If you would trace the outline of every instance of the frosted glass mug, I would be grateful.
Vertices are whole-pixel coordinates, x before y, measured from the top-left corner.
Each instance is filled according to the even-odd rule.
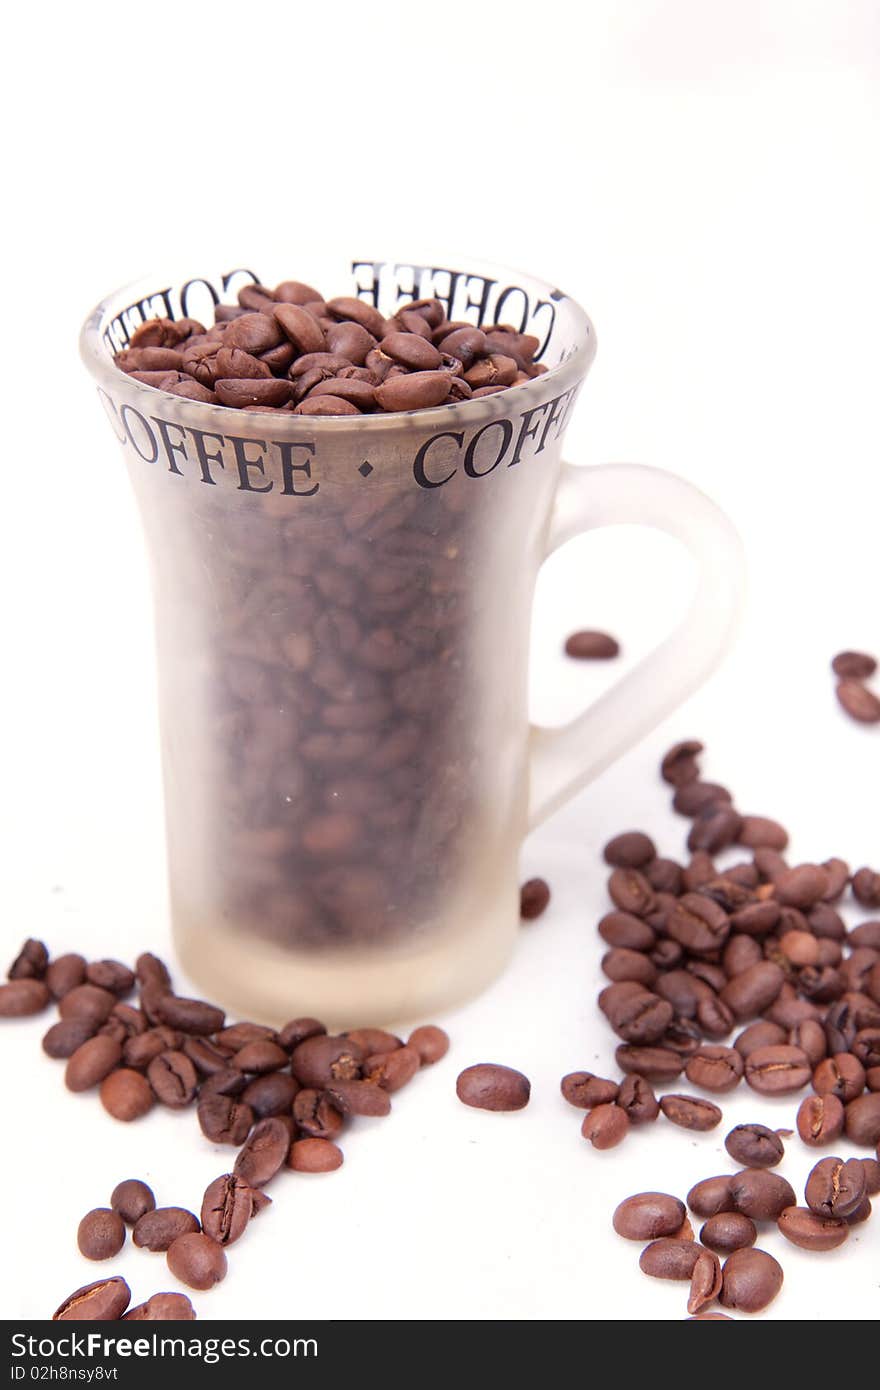
[[[726,517],[693,486],[667,473],[630,464],[577,468],[561,462],[564,431],[596,347],[586,313],[562,292],[527,275],[477,263],[459,271],[441,263],[310,258],[304,265],[290,252],[282,262],[149,280],[113,294],[97,307],[82,330],[81,348],[126,461],[146,532],[154,590],[171,913],[180,959],[206,995],[241,1013],[276,1022],[307,1012],[339,1025],[421,1017],[478,992],[498,973],[514,947],[518,923],[518,853],[524,836],[661,719],[707,675],[731,640],[743,581],[739,542]],[[211,324],[213,303],[231,301],[250,280],[273,285],[293,272],[331,294],[358,294],[388,316],[414,298],[437,296],[455,321],[506,322],[539,338],[544,375],[491,396],[417,412],[334,417],[252,413],[179,398],[124,376],[111,359],[145,318],[187,315]],[[529,630],[536,575],[547,555],[579,532],[623,522],[661,528],[685,543],[700,566],[696,596],[683,625],[579,718],[558,731],[529,727],[527,709]]]

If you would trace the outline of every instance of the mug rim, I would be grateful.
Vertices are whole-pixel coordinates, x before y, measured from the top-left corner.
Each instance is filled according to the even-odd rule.
[[[487,396],[413,410],[331,416],[299,415],[286,411],[270,414],[196,400],[141,382],[118,369],[105,349],[101,336],[104,319],[122,297],[140,291],[144,297],[157,291],[144,288],[169,281],[167,275],[161,282],[153,272],[121,285],[103,297],[89,313],[79,332],[80,356],[91,375],[107,389],[123,386],[150,401],[158,397],[174,405],[175,409],[237,421],[242,429],[246,421],[251,431],[258,421],[264,433],[270,420],[272,434],[328,433],[410,427],[415,419],[426,427],[441,427],[443,421],[495,417],[507,414],[506,401],[521,403],[539,395],[546,400],[546,386],[553,381],[563,383],[562,390],[585,377],[596,354],[596,333],[591,319],[577,300],[527,271],[466,257],[459,257],[474,275],[484,271],[533,281],[556,302],[565,302],[574,313],[578,329],[576,347],[542,375]],[[396,262],[400,265],[442,264],[438,257]]]

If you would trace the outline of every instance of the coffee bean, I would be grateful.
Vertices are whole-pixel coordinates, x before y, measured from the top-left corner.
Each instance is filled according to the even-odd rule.
[[[204,1194],[200,1213],[202,1231],[220,1246],[232,1244],[241,1237],[252,1216],[254,1189],[244,1180],[235,1174],[224,1174],[210,1183]]]
[[[720,1213],[725,1213],[735,1211],[730,1185],[731,1179],[730,1175],[721,1175],[702,1180],[693,1186],[687,1196],[687,1204],[699,1217],[708,1218]]]
[[[291,1141],[290,1132],[284,1120],[279,1117],[272,1117],[257,1122],[236,1159],[234,1167],[234,1175],[253,1188],[263,1187],[282,1167],[287,1157]]]
[[[459,1074],[456,1084],[457,1097],[467,1106],[493,1111],[509,1111],[522,1109],[528,1104],[531,1088],[529,1080],[521,1073],[508,1067],[495,1064],[484,1063],[470,1066]]]
[[[406,1045],[416,1051],[420,1058],[422,1065],[432,1065],[441,1059],[449,1049],[449,1037],[441,1028],[431,1025],[422,1025],[414,1030],[409,1037]]]
[[[268,1039],[261,1039],[246,1044],[231,1058],[231,1064],[240,1070],[257,1074],[265,1074],[279,1069],[287,1063],[287,1053],[277,1044]]]
[[[635,915],[624,912],[611,912],[602,918],[598,926],[599,934],[611,947],[644,951],[650,950],[656,942],[656,934],[650,926]]]
[[[707,1131],[713,1129],[721,1122],[722,1112],[719,1107],[708,1101],[697,1097],[685,1095],[666,1095],[660,1098],[660,1108],[667,1119],[683,1128],[698,1131]]]
[[[700,1232],[700,1241],[709,1248],[719,1253],[724,1254],[753,1245],[757,1237],[757,1230],[753,1221],[748,1217],[738,1212],[721,1212],[707,1219]]]
[[[208,1077],[226,1069],[229,1065],[231,1060],[227,1052],[211,1044],[204,1037],[184,1037],[180,1049],[193,1064],[200,1076]]]
[[[332,1140],[341,1132],[344,1122],[342,1114],[325,1093],[312,1088],[303,1088],[295,1098],[292,1111],[295,1124],[302,1134],[309,1137]]]
[[[677,787],[696,780],[700,776],[696,759],[703,750],[703,743],[693,740],[688,740],[673,745],[664,756],[661,765],[661,775],[666,782]]]
[[[760,816],[742,816],[737,839],[738,843],[749,848],[768,848],[781,852],[787,847],[789,840],[788,832],[776,821]]]
[[[822,1060],[816,1067],[812,1075],[812,1086],[818,1095],[830,1095],[836,1097],[845,1105],[863,1092],[865,1084],[865,1070],[860,1061],[849,1052],[843,1051]]]
[[[113,993],[100,987],[85,983],[70,990],[60,999],[59,1010],[60,1017],[65,1020],[75,1018],[92,1022],[96,1028],[106,1021],[118,1001]]]
[[[801,1049],[784,1044],[755,1049],[745,1060],[745,1077],[747,1084],[760,1093],[770,1095],[788,1094],[800,1089],[809,1082],[812,1073],[808,1057]]]
[[[716,1093],[726,1093],[736,1088],[743,1074],[745,1064],[739,1052],[733,1048],[714,1045],[701,1046],[687,1061],[685,1067],[685,1074],[691,1083]]]
[[[121,1068],[110,1073],[101,1083],[99,1092],[102,1105],[108,1113],[116,1119],[126,1123],[142,1117],[152,1108],[154,1098],[150,1083],[140,1072],[127,1068]]]
[[[88,1021],[78,1019],[60,1020],[49,1028],[42,1041],[43,1049],[47,1055],[55,1059],[67,1059],[76,1051],[79,1046],[94,1034],[94,1026]]]
[[[343,1164],[343,1154],[340,1148],[329,1140],[314,1138],[297,1139],[291,1146],[287,1162],[289,1167],[295,1171],[310,1173],[324,1173],[334,1171]]]
[[[36,978],[21,978],[0,985],[0,1018],[10,1018],[31,1016],[41,1011],[48,1005],[50,996],[48,987],[44,981]]]
[[[735,1250],[725,1261],[722,1271],[722,1283],[719,1299],[723,1306],[751,1313],[761,1311],[770,1304],[781,1289],[784,1277],[782,1268],[776,1260],[766,1252],[755,1248]]]
[[[866,1180],[863,1165],[859,1159],[844,1160],[838,1157],[829,1157],[819,1161],[810,1172],[805,1187],[806,1202],[811,1211],[822,1217],[845,1218],[857,1210],[866,1196]]]
[[[725,1138],[725,1149],[735,1161],[750,1168],[774,1167],[780,1163],[784,1156],[784,1145],[779,1134],[760,1124],[751,1123],[735,1126]]]
[[[784,973],[780,966],[768,960],[753,965],[733,977],[720,991],[720,998],[727,1005],[738,1020],[755,1017],[769,1007],[779,995],[785,978]]]
[[[134,973],[127,967],[121,963],[113,960],[104,960],[90,963],[86,969],[86,978],[89,983],[112,992],[118,996],[125,995],[133,989],[135,982]]]
[[[147,1078],[155,1096],[162,1104],[174,1109],[183,1108],[191,1102],[195,1096],[198,1088],[198,1078],[195,1067],[186,1054],[178,1050],[170,1050],[160,1054],[151,1061],[147,1068]]]
[[[631,1240],[652,1241],[660,1237],[676,1235],[686,1217],[685,1205],[677,1198],[665,1193],[649,1191],[637,1194],[626,1199],[617,1206],[613,1216],[613,1228],[618,1235]]]
[[[158,998],[155,1008],[158,1022],[165,1024],[185,1034],[206,1036],[216,1033],[223,1027],[225,1016],[223,1010],[202,1001],[184,998],[167,993]]]
[[[32,938],[27,938],[9,968],[7,974],[7,979],[11,981],[23,979],[41,979],[45,977],[49,960],[48,950],[43,942]]]
[[[690,1314],[697,1314],[705,1307],[716,1299],[721,1290],[722,1280],[721,1266],[717,1256],[709,1250],[701,1250],[693,1270],[687,1307]]]
[[[638,917],[648,916],[656,905],[655,893],[646,877],[640,870],[617,868],[611,874],[608,885],[609,894],[617,907],[624,913],[630,913]]]
[[[405,1086],[420,1070],[421,1060],[415,1049],[408,1046],[401,1046],[389,1052],[384,1052],[365,1058],[362,1069],[366,1083],[373,1083],[386,1092],[393,1093]],[[356,1083],[332,1083],[328,1089],[331,1095],[338,1090],[339,1085],[354,1086],[360,1084]],[[371,1113],[387,1113],[378,1110]]]
[[[880,1143],[880,1092],[873,1092],[858,1097],[847,1104],[845,1108],[845,1131],[847,1138],[857,1145],[874,1146]]]
[[[182,1282],[195,1289],[208,1290],[225,1277],[227,1270],[227,1261],[222,1247],[202,1231],[179,1235],[168,1248],[166,1257],[169,1270]]]
[[[774,1023],[766,1021],[762,1021],[749,1026],[734,1039],[734,1046],[744,1059],[757,1049],[787,1042],[788,1033],[785,1029]]]
[[[630,1124],[634,1125],[654,1122],[660,1113],[660,1106],[653,1090],[647,1081],[640,1075],[631,1074],[626,1076],[619,1087],[615,1102],[618,1108],[624,1111]]]
[[[606,844],[603,853],[604,860],[612,866],[637,869],[646,867],[656,856],[656,848],[651,838],[641,832],[634,831],[624,833],[615,837]]]
[[[196,1315],[191,1302],[186,1295],[170,1292],[161,1292],[153,1295],[145,1302],[136,1306],[123,1315],[122,1320],[171,1320],[175,1321],[194,1320]]]
[[[582,630],[573,633],[566,639],[564,647],[565,653],[570,657],[581,660],[606,660],[616,658],[620,652],[620,647],[616,639],[604,632],[593,630]]]
[[[615,1050],[615,1059],[623,1072],[636,1074],[660,1083],[664,1083],[675,1079],[682,1071],[683,1061],[681,1056],[670,1048],[643,1046],[628,1046],[622,1045]]]
[[[867,867],[862,867],[855,872],[852,879],[852,891],[856,900],[864,906],[872,909],[880,906],[880,874]]]
[[[320,1088],[331,1080],[354,1080],[360,1078],[364,1050],[348,1038],[323,1035],[315,1035],[305,1039],[294,1048],[291,1057],[291,1071],[302,1086]]]
[[[241,1103],[232,1096],[215,1093],[206,1095],[204,1087],[197,1106],[198,1123],[206,1138],[216,1143],[226,1143],[238,1146],[244,1142],[254,1122],[254,1113],[248,1105]],[[298,1094],[293,1104],[300,1098]]]
[[[181,1235],[200,1231],[200,1223],[193,1213],[185,1209],[176,1207],[164,1207],[146,1211],[134,1224],[132,1238],[135,1245],[155,1252],[167,1251],[172,1243]]]
[[[581,1133],[596,1149],[602,1151],[616,1146],[625,1138],[629,1130],[630,1122],[626,1112],[615,1103],[602,1103],[590,1110],[582,1122]]]
[[[860,652],[847,650],[839,653],[833,658],[831,664],[833,672],[842,678],[866,679],[873,675],[877,668],[877,663],[873,656]]]
[[[53,998],[59,1000],[72,990],[85,982],[86,962],[83,956],[73,953],[68,953],[50,961],[45,974],[45,981]]]
[[[542,878],[532,878],[522,885],[520,896],[520,917],[524,920],[533,920],[542,915],[549,903],[551,894],[549,886]]]
[[[125,1226],[120,1216],[110,1208],[96,1208],[85,1215],[79,1223],[77,1234],[77,1244],[81,1254],[88,1259],[97,1261],[111,1258],[118,1254],[125,1242]]]
[[[865,1197],[856,1209],[844,1218],[848,1227],[859,1224],[870,1219],[872,1212],[872,1205],[869,1199]]]
[[[841,706],[849,716],[858,722],[869,724],[880,722],[880,698],[859,681],[854,679],[843,679],[836,684],[836,696]]]
[[[137,1069],[146,1069],[151,1061],[162,1053],[171,1050],[176,1050],[182,1040],[180,1033],[161,1025],[141,1034],[127,1039],[123,1045],[123,1060],[125,1065]]]
[[[298,1082],[292,1077],[283,1073],[276,1072],[256,1077],[241,1093],[241,1101],[252,1110],[258,1120],[288,1113],[294,1099],[300,1088]]]
[[[718,784],[695,780],[678,787],[673,798],[673,810],[692,819],[712,810],[716,810],[732,804],[732,797],[726,788]],[[706,847],[694,847],[704,851]]]
[[[647,1245],[640,1256],[639,1265],[642,1272],[652,1277],[670,1280],[690,1281],[701,1252],[696,1242],[672,1237],[661,1237]]]
[[[866,1188],[866,1192],[869,1196],[880,1193],[880,1155],[876,1158],[862,1158],[862,1162],[865,1178]]]
[[[117,1184],[111,1195],[111,1207],[125,1223],[133,1225],[146,1213],[155,1209],[155,1197],[149,1186],[140,1180],[129,1179]]]
[[[64,1300],[52,1316],[52,1321],[102,1321],[119,1320],[130,1302],[131,1293],[128,1284],[120,1277],[116,1276],[99,1280],[76,1290]]]
[[[657,978],[657,969],[644,954],[622,948],[613,948],[602,957],[601,966],[604,974],[611,980],[631,980],[636,981],[648,987],[654,984]]]
[[[819,901],[830,885],[828,873],[821,865],[811,864],[803,864],[787,870],[780,876],[775,885],[776,897],[781,904],[803,909],[811,908]]]
[[[563,1097],[573,1106],[583,1109],[590,1109],[597,1105],[610,1103],[616,1100],[619,1089],[618,1083],[597,1076],[590,1072],[574,1072],[563,1077],[560,1084]]]
[[[65,1083],[69,1090],[76,1092],[85,1091],[97,1085],[118,1066],[122,1058],[122,1049],[118,1041],[111,1037],[98,1035],[82,1043],[70,1057],[65,1070]]]
[[[667,924],[668,934],[688,951],[701,955],[712,952],[723,946],[730,931],[730,919],[727,913],[711,899],[695,892],[688,892],[679,899],[670,914]]]
[[[749,1167],[730,1177],[729,1188],[734,1210],[755,1220],[775,1220],[784,1208],[795,1203],[796,1197],[790,1184],[781,1176],[764,1168]]]
[[[688,848],[692,850],[704,850],[712,855],[735,843],[740,831],[741,817],[731,806],[711,804],[695,820],[687,840]]]
[[[837,1248],[847,1240],[849,1233],[849,1228],[845,1221],[818,1215],[807,1207],[790,1206],[780,1213],[777,1224],[781,1234],[792,1243],[804,1249],[815,1251],[825,1251]]]

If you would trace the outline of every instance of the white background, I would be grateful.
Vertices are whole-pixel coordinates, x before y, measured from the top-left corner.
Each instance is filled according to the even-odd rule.
[[[836,710],[827,660],[845,644],[880,652],[877,577],[878,486],[880,11],[872,0],[657,0],[419,5],[377,5],[104,5],[16,11],[5,58],[4,418],[2,540],[4,610],[3,941],[7,957],[28,932],[64,949],[129,958],[146,945],[168,949],[147,586],[137,522],[120,459],[75,351],[79,322],[102,293],[165,263],[247,253],[268,237],[289,241],[290,274],[309,278],[308,247],[331,237],[405,255],[408,241],[527,267],[580,299],[598,325],[599,354],[568,435],[568,456],[586,464],[620,457],[668,467],[699,483],[734,517],[748,548],[752,598],[739,648],[706,688],[523,846],[523,873],[545,873],[555,893],[546,917],[524,931],[515,964],[487,995],[444,1021],[455,1041],[449,1058],[399,1097],[391,1121],[358,1122],[336,1176],[278,1179],[275,1205],[231,1252],[228,1281],[196,1300],[200,1317],[681,1318],[684,1286],[648,1281],[609,1224],[617,1200],[647,1186],[684,1192],[697,1177],[729,1168],[720,1132],[694,1137],[661,1122],[606,1156],[591,1151],[557,1086],[570,1068],[613,1069],[613,1039],[595,1010],[601,950],[594,923],[606,908],[600,847],[613,831],[639,825],[680,856],[685,834],[654,768],[673,739],[697,735],[709,744],[708,774],[732,783],[742,810],[778,815],[792,828],[794,858],[834,855],[877,864],[880,732],[853,725]],[[9,1194],[0,1246],[0,1294],[6,1315],[46,1316],[72,1288],[102,1274],[75,1252],[76,1221],[124,1176],[144,1175],[164,1203],[191,1204],[231,1156],[201,1140],[192,1115],[155,1114],[135,1127],[111,1124],[93,1098],[71,1096],[39,1047],[42,1019],[0,1029],[4,1106],[0,1183]],[[535,620],[535,713],[547,721],[570,715],[621,670],[572,668],[557,653],[573,625],[606,626],[622,638],[629,661],[648,647],[683,602],[688,572],[670,543],[627,531],[573,545],[542,577]],[[878,1217],[840,1251],[812,1258],[765,1237],[786,1266],[786,1285],[769,1318],[878,1317]],[[534,1082],[531,1106],[511,1117],[465,1110],[453,1096],[457,1070],[484,1058],[521,1066]],[[115,1263],[139,1299],[174,1284],[162,1259],[129,1249]],[[790,1122],[796,1105],[740,1094],[725,1104],[726,1119]],[[783,1171],[801,1185],[812,1157],[794,1140]]]

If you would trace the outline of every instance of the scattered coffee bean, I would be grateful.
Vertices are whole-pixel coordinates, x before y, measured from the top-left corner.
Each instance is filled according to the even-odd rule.
[[[531,921],[542,915],[549,903],[551,895],[550,886],[541,878],[532,878],[522,885],[520,896],[520,919]]]
[[[783,1270],[773,1256],[757,1248],[735,1250],[725,1261],[722,1271],[722,1283],[719,1299],[723,1306],[750,1313],[761,1311],[771,1303],[781,1289],[783,1281]]]
[[[169,1269],[180,1281],[195,1289],[204,1291],[211,1288],[225,1277],[227,1270],[227,1261],[222,1247],[203,1232],[194,1232],[178,1236],[168,1248],[166,1257]]]
[[[130,1179],[117,1184],[111,1195],[111,1207],[127,1224],[134,1225],[146,1213],[155,1209],[155,1197],[150,1187],[140,1180]]]
[[[122,1320],[171,1320],[176,1321],[193,1320],[197,1317],[190,1299],[184,1294],[169,1292],[161,1292],[151,1296],[148,1300],[125,1313]]]
[[[660,1108],[667,1119],[683,1128],[699,1131],[707,1131],[716,1127],[723,1118],[721,1109],[710,1101],[689,1095],[666,1095],[660,1098]]]
[[[289,1167],[295,1171],[310,1173],[325,1173],[334,1171],[342,1165],[344,1156],[341,1149],[332,1141],[316,1138],[298,1139],[291,1145],[287,1161]]]
[[[252,1217],[254,1190],[246,1181],[235,1174],[224,1174],[213,1181],[205,1191],[200,1212],[202,1231],[220,1246],[232,1244],[240,1238]]]
[[[65,1070],[65,1083],[69,1090],[76,1092],[84,1091],[96,1086],[118,1066],[122,1058],[122,1049],[118,1041],[107,1035],[97,1035],[82,1043],[70,1057]]]
[[[687,1196],[687,1206],[702,1218],[708,1218],[721,1213],[733,1212],[735,1208],[731,1188],[731,1175],[725,1174],[701,1180],[691,1188]]]
[[[758,1048],[746,1058],[744,1074],[747,1084],[760,1093],[767,1095],[778,1095],[789,1094],[801,1089],[810,1081],[812,1073],[809,1059],[802,1049],[785,1044],[775,1046]]]
[[[7,979],[11,981],[23,979],[44,979],[49,961],[48,951],[44,943],[30,937],[23,944],[18,954],[10,966],[7,973]]]
[[[849,1234],[849,1228],[845,1221],[819,1215],[806,1207],[791,1206],[781,1211],[777,1222],[780,1232],[792,1243],[807,1250],[824,1251],[835,1249],[845,1242]]]
[[[819,1216],[844,1219],[857,1210],[866,1196],[866,1182],[864,1169],[860,1159],[843,1160],[837,1157],[828,1157],[816,1164],[809,1174],[805,1189],[805,1196],[808,1208]]]
[[[603,1151],[614,1147],[624,1139],[629,1131],[630,1123],[627,1113],[615,1103],[605,1103],[596,1106],[587,1113],[581,1127],[581,1135],[598,1150]]]
[[[618,1205],[613,1216],[613,1227],[617,1234],[631,1240],[652,1241],[660,1237],[676,1235],[686,1218],[685,1205],[677,1198],[668,1194],[656,1192],[643,1192],[627,1198]]]
[[[492,1111],[509,1111],[523,1109],[528,1103],[531,1089],[529,1080],[522,1074],[508,1067],[495,1064],[484,1063],[471,1066],[460,1073],[456,1083],[457,1096],[465,1105]]]
[[[797,1130],[802,1141],[811,1146],[817,1147],[835,1141],[844,1131],[844,1107],[841,1101],[833,1094],[807,1096],[800,1105],[797,1116]]]
[[[880,698],[859,681],[852,679],[842,679],[836,685],[836,696],[841,706],[850,717],[859,723],[874,724],[880,721]]]
[[[752,1123],[735,1126],[725,1138],[725,1148],[735,1161],[749,1168],[759,1168],[774,1167],[780,1163],[784,1156],[784,1145],[779,1134],[760,1124]]]
[[[833,658],[831,665],[834,673],[843,678],[851,678],[859,680],[863,680],[871,677],[877,669],[877,663],[874,657],[864,653],[846,650],[839,653]]]
[[[257,1121],[234,1164],[234,1175],[252,1188],[263,1187],[282,1167],[287,1157],[291,1141],[290,1129],[280,1116]]]
[[[131,1292],[127,1282],[119,1276],[99,1280],[76,1290],[66,1298],[52,1316],[52,1320],[67,1321],[104,1321],[119,1320],[130,1302]]]
[[[79,1019],[60,1020],[50,1027],[42,1041],[43,1050],[54,1059],[69,1059],[79,1046],[94,1034],[94,1027],[90,1022]]]
[[[647,1080],[640,1075],[630,1074],[625,1077],[619,1087],[615,1102],[616,1106],[625,1113],[630,1124],[636,1125],[652,1122],[657,1119],[660,1112],[660,1105],[654,1092]]]
[[[147,1079],[139,1072],[126,1068],[121,1068],[110,1073],[101,1083],[99,1093],[102,1104],[109,1114],[118,1120],[128,1122],[141,1118],[151,1109],[154,1102],[153,1092]]]
[[[778,1174],[762,1168],[747,1168],[732,1176],[729,1183],[729,1189],[734,1210],[756,1221],[776,1220],[783,1209],[796,1203],[796,1196],[789,1182]]]
[[[32,978],[18,978],[0,986],[0,1018],[27,1017],[40,1012],[49,1004],[50,995],[48,986],[43,980]]]
[[[644,1248],[639,1260],[640,1269],[649,1276],[662,1279],[689,1281],[693,1274],[695,1266],[700,1256],[700,1247],[694,1241],[670,1237],[663,1237],[653,1241]]]
[[[96,1208],[85,1215],[79,1223],[77,1234],[77,1244],[81,1254],[88,1259],[97,1261],[111,1258],[118,1254],[124,1245],[126,1233],[122,1218],[114,1211],[108,1208]]]
[[[701,1250],[694,1266],[687,1308],[690,1314],[697,1314],[705,1307],[716,1299],[721,1291],[722,1281],[721,1265],[716,1254],[708,1250]]]
[[[737,1249],[745,1248],[754,1244],[757,1237],[757,1229],[752,1219],[738,1212],[721,1212],[707,1219],[700,1231],[700,1241],[709,1248],[721,1254],[728,1254]]]
[[[177,1207],[165,1207],[148,1210],[135,1222],[132,1237],[135,1246],[153,1251],[167,1251],[170,1246],[179,1236],[200,1231],[200,1223],[193,1213],[185,1209]]]
[[[611,636],[603,632],[592,630],[582,630],[571,634],[566,640],[564,648],[566,654],[573,658],[583,660],[605,660],[617,657],[620,652],[619,643]]]
[[[169,1050],[161,1053],[150,1062],[147,1068],[147,1079],[157,1100],[172,1109],[184,1108],[192,1101],[198,1091],[198,1078],[195,1066],[184,1052],[177,1050]]]
[[[612,1103],[617,1099],[619,1084],[608,1079],[599,1077],[590,1072],[574,1072],[563,1077],[560,1084],[563,1097],[573,1106],[583,1109],[590,1109],[598,1105]]]

